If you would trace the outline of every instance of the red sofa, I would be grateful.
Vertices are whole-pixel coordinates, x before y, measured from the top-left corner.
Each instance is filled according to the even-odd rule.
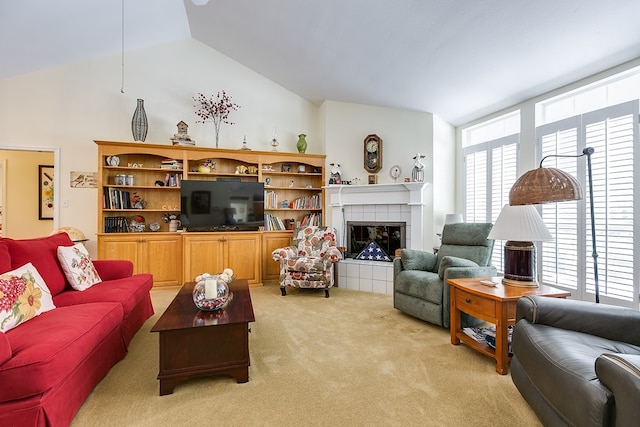
[[[103,281],[83,291],[76,291],[70,286],[58,261],[57,246],[73,246],[72,242],[66,232],[47,237],[19,240],[0,238],[0,274],[10,271],[30,262],[35,266],[51,292],[56,308],[41,314],[0,335],[0,426],[68,426],[87,397],[115,363],[124,358],[131,339],[153,312],[150,294],[154,278],[149,274],[133,274],[132,262],[120,260],[96,260],[92,262]]]

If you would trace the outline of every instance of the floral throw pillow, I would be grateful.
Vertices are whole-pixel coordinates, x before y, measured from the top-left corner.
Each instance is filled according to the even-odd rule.
[[[102,281],[97,271],[94,266],[87,250],[80,242],[72,246],[59,246],[57,250],[58,259],[68,281],[75,290],[83,291]]]
[[[14,328],[40,314],[55,308],[50,291],[33,264],[28,263],[12,271],[0,275],[0,331],[5,332]]]

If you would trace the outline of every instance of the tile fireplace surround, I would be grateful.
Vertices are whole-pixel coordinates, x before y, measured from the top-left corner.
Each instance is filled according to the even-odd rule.
[[[331,215],[332,226],[337,229],[338,246],[345,246],[346,232],[345,228],[347,221],[382,221],[406,223],[406,248],[423,250],[423,215],[424,211],[423,190],[427,184],[422,182],[363,185],[331,185],[324,187]],[[336,280],[338,286],[356,290],[380,293],[391,295],[393,291],[393,263],[388,262],[346,259],[337,263]]]

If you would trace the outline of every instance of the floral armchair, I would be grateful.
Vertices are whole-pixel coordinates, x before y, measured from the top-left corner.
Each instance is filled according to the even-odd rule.
[[[296,229],[293,233],[293,241],[291,246],[275,249],[272,253],[272,259],[280,262],[280,285],[282,297],[286,295],[286,286],[301,288],[324,288],[325,297],[329,297],[329,290],[334,284],[333,264],[342,259],[342,255],[336,246],[336,232],[334,228],[327,227],[308,226]]]

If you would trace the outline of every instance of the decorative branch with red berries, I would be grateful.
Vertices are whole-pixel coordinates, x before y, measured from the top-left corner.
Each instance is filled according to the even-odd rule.
[[[231,101],[231,97],[223,90],[222,92],[218,92],[216,96],[210,96],[208,99],[203,93],[199,93],[192,99],[197,103],[193,106],[196,108],[195,114],[201,119],[196,121],[199,123],[204,123],[211,120],[214,124],[216,135],[216,148],[218,145],[218,136],[221,123],[233,125],[235,123],[228,120],[231,111],[239,110],[240,106],[239,105]]]

